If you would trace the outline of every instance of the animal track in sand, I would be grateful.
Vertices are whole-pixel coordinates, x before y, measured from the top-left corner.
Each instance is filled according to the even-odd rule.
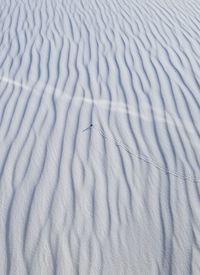
[[[108,140],[114,143],[117,147],[121,147],[123,150],[127,151],[127,153],[134,157],[139,159],[151,165],[152,165],[161,171],[165,173],[176,177],[182,180],[184,180],[194,182],[200,182],[200,178],[194,178],[190,176],[185,176],[179,172],[175,172],[168,170],[161,166],[155,161],[144,155],[140,155],[132,152],[130,147],[127,145],[116,140],[115,138],[107,136],[103,129],[99,128],[95,125],[93,124],[89,124],[91,125],[82,131],[83,132],[84,132],[90,129],[94,129],[98,131],[101,136],[103,136],[103,138]]]

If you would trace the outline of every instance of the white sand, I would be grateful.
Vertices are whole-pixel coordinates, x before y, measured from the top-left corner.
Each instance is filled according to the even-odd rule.
[[[200,274],[200,0],[190,0],[98,0],[0,0],[0,275],[181,275]]]

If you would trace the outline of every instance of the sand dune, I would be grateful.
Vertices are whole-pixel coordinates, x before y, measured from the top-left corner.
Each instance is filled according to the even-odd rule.
[[[200,1],[150,0],[101,0],[13,1],[0,0],[0,193],[0,275],[99,275],[125,275],[165,274],[184,275],[200,273],[200,117]]]

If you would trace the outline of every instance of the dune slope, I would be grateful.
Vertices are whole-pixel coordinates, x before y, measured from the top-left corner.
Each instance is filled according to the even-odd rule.
[[[26,0],[0,0],[0,259],[0,274],[5,275],[134,275],[150,275],[163,274],[186,275],[200,273],[200,85],[200,1],[160,0],[85,0]]]

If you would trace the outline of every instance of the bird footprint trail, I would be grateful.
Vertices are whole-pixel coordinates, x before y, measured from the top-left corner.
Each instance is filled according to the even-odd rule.
[[[200,123],[200,89],[199,68],[200,44],[199,33],[200,1],[150,0],[108,0],[78,0],[38,1],[0,0],[0,218],[0,275],[109,275],[174,274],[178,275],[199,274],[200,244],[200,199]]]
[[[170,171],[164,168],[158,164],[155,161],[144,155],[138,155],[132,152],[131,148],[127,145],[122,143],[114,138],[110,136],[110,137],[102,130],[104,129],[99,128],[95,125],[92,124],[87,128],[82,131],[84,132],[90,129],[90,130],[94,129],[98,131],[101,136],[109,141],[113,142],[115,145],[121,148],[126,151],[132,156],[137,158],[149,164],[154,166],[165,173],[167,173],[183,180],[198,182],[200,182],[200,178],[193,178],[189,176],[185,176],[179,172],[176,172]]]

